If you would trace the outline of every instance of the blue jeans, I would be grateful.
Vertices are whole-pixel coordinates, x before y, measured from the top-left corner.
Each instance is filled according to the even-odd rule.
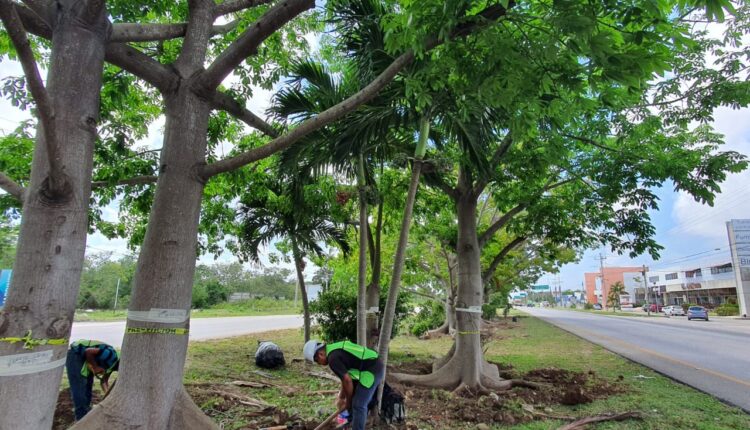
[[[85,359],[70,348],[67,353],[66,364],[66,370],[70,386],[71,395],[74,405],[74,412],[76,421],[82,419],[91,408],[93,383],[93,375],[86,377],[81,375],[81,371],[85,363]]]
[[[378,388],[382,381],[385,373],[383,364],[378,359],[378,366],[374,372],[375,380],[373,384],[370,388],[366,388],[360,384],[356,382],[352,403],[351,413],[352,417],[352,430],[365,430],[365,428],[368,412],[368,405],[373,397],[377,392]]]

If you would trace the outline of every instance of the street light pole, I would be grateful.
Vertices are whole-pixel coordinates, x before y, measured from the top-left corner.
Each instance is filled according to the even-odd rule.
[[[115,298],[114,301],[114,303],[113,314],[115,310],[116,311],[119,294],[120,278],[118,278],[117,282]]]

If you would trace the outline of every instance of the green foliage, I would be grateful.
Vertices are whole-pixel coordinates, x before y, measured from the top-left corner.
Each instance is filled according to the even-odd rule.
[[[726,303],[717,307],[715,311],[720,316],[734,316],[739,315],[740,310],[737,304]]]
[[[135,269],[136,261],[135,256],[127,256],[114,260],[111,253],[106,252],[87,256],[84,265],[81,280],[81,284],[77,304],[77,309],[114,309],[115,296],[118,291],[117,285],[119,279],[119,293],[117,303],[117,309],[124,309],[128,306]]]
[[[413,336],[421,336],[429,330],[439,327],[445,320],[445,311],[444,306],[441,302],[435,301],[429,301],[421,305],[419,312],[410,316],[404,320],[403,325]]]
[[[585,302],[583,308],[586,310],[592,310],[593,308],[593,304],[587,302],[586,304]]]
[[[313,319],[317,321],[320,327],[322,339],[326,341],[336,341],[345,340],[356,341],[356,314],[357,302],[356,291],[346,288],[332,288],[321,293],[316,300],[310,302],[310,312]],[[398,298],[395,312],[392,337],[397,334],[400,321],[409,313],[410,307],[408,294],[402,292]],[[380,304],[380,309],[384,309],[387,298],[387,291],[381,291]]]
[[[607,298],[607,306],[614,308],[620,308],[620,295],[625,291],[625,287],[622,282],[618,281],[610,286]]]

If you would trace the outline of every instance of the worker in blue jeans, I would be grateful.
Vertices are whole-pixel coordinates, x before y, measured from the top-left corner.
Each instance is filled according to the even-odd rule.
[[[66,369],[73,401],[76,421],[82,419],[91,408],[93,384],[94,377],[99,378],[103,392],[107,393],[110,389],[109,378],[113,372],[119,369],[119,353],[110,345],[94,340],[79,340],[71,344],[66,360]]]
[[[351,420],[351,430],[365,430],[369,404],[383,379],[385,371],[383,363],[379,358],[377,352],[352,342],[346,341],[327,344],[310,339],[304,346],[303,355],[307,360],[322,365],[328,365],[341,381],[341,387],[336,404],[338,410],[348,410]]]

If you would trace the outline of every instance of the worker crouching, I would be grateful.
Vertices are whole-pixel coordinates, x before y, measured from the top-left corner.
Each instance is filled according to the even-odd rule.
[[[105,395],[110,390],[109,379],[110,375],[119,368],[119,353],[110,345],[94,340],[79,340],[71,344],[66,361],[66,370],[70,385],[70,389],[74,405],[75,421],[82,419],[91,409],[93,382],[95,377],[99,379]]]

